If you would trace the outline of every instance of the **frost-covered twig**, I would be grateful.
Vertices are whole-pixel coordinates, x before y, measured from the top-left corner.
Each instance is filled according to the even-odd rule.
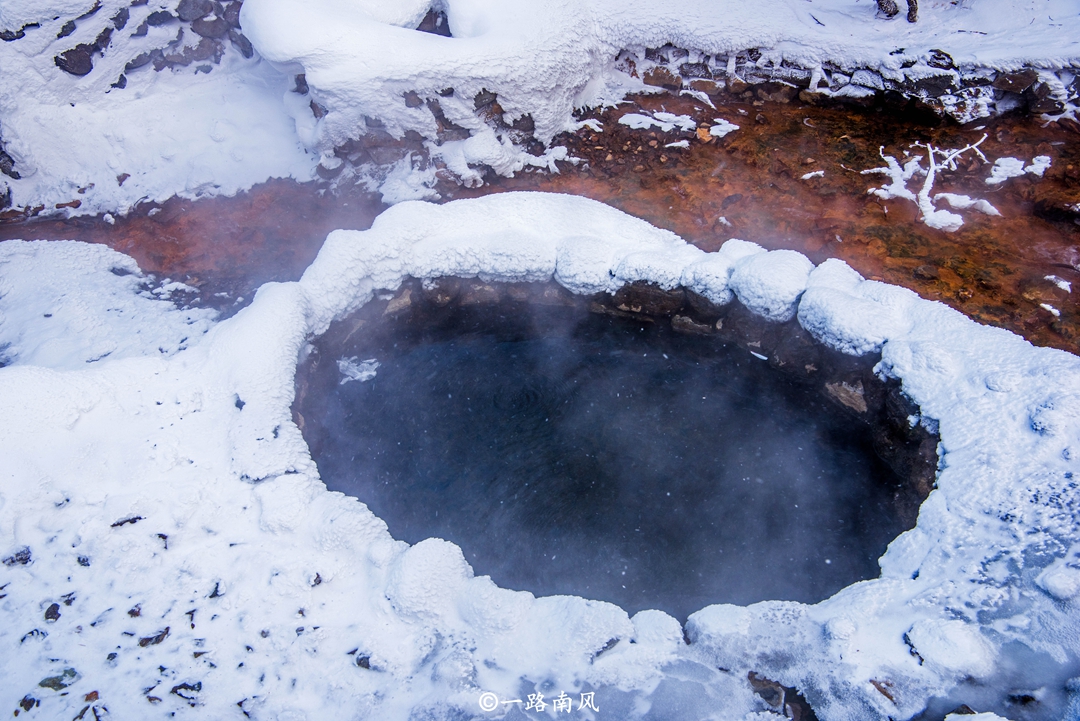
[[[914,202],[919,208],[922,221],[929,226],[952,233],[962,226],[964,220],[957,214],[935,207],[935,203],[944,200],[954,208],[970,208],[992,215],[1001,215],[991,204],[983,200],[974,200],[969,197],[950,193],[931,194],[939,172],[946,170],[956,171],[956,162],[966,152],[973,151],[985,162],[989,162],[978,147],[988,138],[985,134],[976,142],[955,150],[943,150],[930,144],[916,142],[914,146],[924,148],[927,153],[928,169],[923,169],[920,156],[911,158],[902,167],[897,159],[884,153],[884,147],[879,148],[879,154],[886,163],[885,167],[863,170],[862,174],[880,173],[889,176],[891,183],[879,188],[872,188],[868,192],[883,199],[902,198]],[[907,187],[916,174],[923,174],[925,178],[917,194]]]

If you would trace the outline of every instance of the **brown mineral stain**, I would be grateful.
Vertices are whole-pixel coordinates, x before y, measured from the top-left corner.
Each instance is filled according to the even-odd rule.
[[[770,247],[804,251],[816,263],[833,256],[844,260],[865,276],[908,287],[927,298],[943,301],[979,321],[1015,331],[1035,343],[1080,352],[1080,311],[1074,296],[1046,278],[1049,274],[1080,287],[1080,125],[1009,116],[964,127],[877,110],[756,101],[731,103],[713,109],[687,97],[667,94],[637,97],[634,103],[587,114],[604,125],[600,133],[587,128],[555,138],[580,162],[559,164],[560,174],[529,170],[507,180],[489,173],[484,186],[470,190],[442,180],[436,188],[446,200],[522,189],[568,193],[594,198],[669,230],[710,252],[734,236]],[[297,279],[315,256],[328,231],[338,228],[365,229],[385,206],[360,191],[332,194],[322,185],[273,180],[232,198],[173,199],[160,206],[143,206],[110,225],[97,218],[25,219],[10,211],[0,219],[0,238],[68,238],[105,243],[134,257],[144,269],[190,282],[207,292],[223,289],[245,295],[264,281]],[[926,155],[914,142],[930,143],[939,148],[961,148],[986,136],[979,148],[991,163],[968,151],[954,169],[941,172],[932,190],[986,199],[1002,213],[1000,218],[962,209],[963,227],[951,234],[923,225],[914,204],[903,199],[883,200],[866,192],[887,182],[885,176],[859,172],[884,165],[879,149],[904,161],[904,152]],[[633,131],[617,122],[624,113],[647,110],[691,115],[699,124],[694,132]],[[1036,155],[1049,155],[1053,163],[1042,179],[1027,175],[992,186],[985,183],[994,159],[1013,156],[1027,163]],[[715,117],[740,125],[740,129],[721,139],[708,133]],[[686,149],[667,145],[683,138],[691,143]],[[802,179],[817,170],[825,176]]]
[[[588,114],[603,124],[602,133],[587,129],[555,139],[583,162],[563,165],[560,175],[527,171],[512,179],[493,178],[481,189],[439,188],[446,196],[471,197],[496,191],[535,190],[570,193],[594,198],[674,232],[709,252],[733,236],[771,248],[793,248],[818,262],[830,257],[843,259],[863,275],[913,289],[922,296],[947,303],[979,321],[1013,330],[1037,344],[1080,351],[1080,311],[1075,297],[1044,277],[1051,274],[1080,287],[1080,125],[1011,117],[987,121],[984,128],[929,124],[879,111],[773,103],[734,103],[712,109],[686,97],[662,95],[637,97],[637,108],[625,106]],[[955,171],[941,171],[932,190],[986,199],[1002,213],[1001,218],[961,209],[964,224],[957,232],[947,233],[921,223],[915,203],[901,199],[883,200],[866,192],[887,183],[886,176],[859,172],[884,165],[879,149],[904,161],[904,151],[925,155],[914,141],[954,150],[985,136],[980,148],[989,164],[970,151],[962,156]],[[692,115],[700,126],[692,133],[631,130],[617,122],[624,113],[643,110]],[[1014,157],[1028,163],[1037,155],[1051,156],[1052,165],[1043,178],[1026,175],[994,186],[985,183],[995,158]],[[716,117],[741,126],[722,140],[707,134]],[[644,141],[648,148],[628,159],[626,149]],[[690,148],[664,148],[666,143],[686,138]],[[824,177],[801,178],[811,171],[824,171]],[[768,123],[753,122],[757,113],[764,115]],[[650,148],[655,138],[664,155]]]

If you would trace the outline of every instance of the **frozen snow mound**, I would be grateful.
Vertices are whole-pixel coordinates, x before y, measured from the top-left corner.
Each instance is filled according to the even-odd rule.
[[[932,698],[962,699],[973,683],[1001,711],[1012,689],[1034,690],[1047,708],[1080,707],[1075,659],[1080,656],[1079,561],[1080,358],[1039,347],[904,290],[866,280],[838,260],[813,268],[805,258],[732,239],[717,253],[704,253],[671,234],[592,200],[536,193],[508,193],[441,205],[410,201],[391,208],[367,231],[335,231],[300,282],[265,284],[249,307],[214,326],[200,343],[177,353],[102,360],[75,372],[19,365],[0,369],[0,594],[1,705],[13,708],[28,697],[50,718],[75,717],[86,704],[102,703],[116,716],[225,718],[239,709],[254,719],[354,717],[379,720],[485,717],[480,702],[559,698],[595,701],[599,718],[646,719],[764,718],[773,708],[746,681],[750,672],[801,691],[824,721],[910,718]],[[850,354],[881,353],[878,373],[899,379],[926,422],[940,425],[940,472],[914,529],[896,538],[880,561],[882,574],[814,605],[774,601],[747,606],[713,605],[691,616],[686,626],[657,611],[628,615],[613,605],[568,596],[539,598],[475,577],[460,548],[435,538],[410,547],[396,540],[361,501],[325,490],[291,410],[295,370],[311,336],[409,277],[432,278],[449,273],[506,281],[554,279],[577,293],[610,292],[631,279],[687,287],[721,304],[743,297],[778,320],[792,312],[820,341]],[[30,264],[28,283],[49,271],[48,264]]]
[[[975,69],[1013,70],[1028,64],[1060,68],[1076,64],[1078,56],[1072,39],[1080,33],[1080,22],[1068,0],[1051,0],[1036,11],[1011,0],[985,0],[958,8],[944,2],[923,7],[918,28],[877,18],[874,4],[840,0],[817,0],[812,6],[802,0],[749,3],[732,0],[692,0],[675,4],[637,0],[445,0],[431,3],[432,11],[444,11],[452,38],[420,32],[372,15],[369,5],[331,0],[246,0],[242,15],[243,28],[262,55],[290,71],[304,72],[314,102],[327,113],[316,120],[304,104],[294,104],[297,122],[331,168],[334,149],[372,126],[401,138],[407,130],[435,140],[445,119],[475,135],[514,137],[507,127],[528,115],[534,136],[546,145],[557,134],[573,127],[571,112],[576,108],[620,101],[627,90],[652,90],[635,67],[646,49],[671,45],[685,49],[673,67],[688,66],[686,78],[711,78],[713,66],[732,76],[737,69],[736,54],[760,48],[753,62],[741,61],[743,69],[786,83],[783,67],[796,66],[812,91],[859,98],[898,81],[914,86],[928,78],[941,76],[957,90],[939,100],[955,115],[983,117],[995,97],[983,87],[960,90],[960,81]],[[505,125],[501,130],[476,115],[482,99],[496,95]],[[679,117],[628,115],[619,121],[634,126],[680,127]],[[633,66],[617,68],[616,57],[625,49],[637,58]],[[722,123],[712,131],[720,135],[733,129]],[[684,91],[706,98],[701,89]],[[658,77],[650,86],[669,84]],[[511,159],[514,147],[502,151]]]
[[[9,241],[0,242],[0,363],[29,365],[60,369],[77,369],[104,359],[156,354],[171,355],[198,342],[208,331],[218,313],[208,309],[178,307],[173,298],[181,302],[195,290],[178,282],[153,285],[131,258],[106,247],[70,241]],[[40,268],[50,268],[48,273],[40,274]]]
[[[0,125],[0,211],[9,205],[28,212],[63,214],[125,213],[140,202],[161,202],[173,196],[230,195],[277,176],[311,180],[317,160],[302,146],[286,104],[291,80],[257,57],[238,27],[239,2],[212,3],[207,0],[158,0],[134,4],[126,0],[51,0],[47,3],[12,0],[0,5],[0,105],[3,109]]]

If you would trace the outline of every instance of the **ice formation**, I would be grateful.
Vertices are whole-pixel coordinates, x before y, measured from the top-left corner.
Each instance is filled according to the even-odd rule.
[[[60,352],[0,369],[0,607],[6,622],[0,627],[1,707],[68,719],[93,704],[119,717],[276,718],[495,718],[478,705],[485,691],[501,700],[569,696],[591,693],[600,712],[580,711],[580,718],[771,718],[771,708],[746,682],[750,671],[801,691],[824,721],[908,718],[931,700],[980,693],[1000,710],[1003,693],[1023,687],[1048,703],[1080,705],[1078,613],[1080,360],[984,325],[902,288],[864,279],[837,259],[814,266],[799,254],[733,240],[707,254],[668,232],[586,198],[509,192],[440,206],[409,201],[384,212],[369,231],[335,231],[299,282],[265,284],[249,307],[212,327],[199,343],[167,356],[148,346],[86,365],[81,354],[87,326],[70,324]],[[782,602],[706,607],[681,624],[657,611],[628,615],[616,606],[573,597],[534,598],[474,576],[458,547],[434,538],[410,547],[395,540],[360,501],[326,491],[291,414],[294,374],[309,337],[409,276],[425,279],[449,274],[507,281],[555,280],[576,293],[609,292],[634,279],[690,288],[720,304],[736,298],[770,319],[796,318],[819,341],[849,354],[881,353],[879,373],[897,379],[941,437],[939,476],[914,529],[896,538],[880,561],[882,577],[854,585],[816,605]],[[17,276],[1,270],[8,291],[29,298],[50,265],[30,263]],[[149,333],[178,311],[157,306],[123,320],[128,336]],[[5,333],[16,338],[42,320],[14,315]],[[80,244],[62,244],[52,262],[90,252]],[[117,259],[111,255],[89,274],[106,282]]]

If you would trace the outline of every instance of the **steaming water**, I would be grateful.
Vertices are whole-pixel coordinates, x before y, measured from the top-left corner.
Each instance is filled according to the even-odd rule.
[[[633,322],[596,317],[574,318],[558,333],[527,330],[530,321],[505,317],[423,332],[354,351],[380,362],[375,379],[339,384],[336,365],[323,358],[319,399],[301,406],[316,461],[329,488],[359,497],[386,521],[393,536],[412,543],[434,535],[458,543],[475,570],[503,586],[543,594],[575,594],[616,603],[631,611],[657,607],[680,618],[712,602],[748,603],[768,599],[818,601],[857,580],[877,576],[876,560],[902,528],[891,507],[897,480],[871,452],[868,434],[840,415],[813,390],[797,387],[744,351],[682,337]]]

